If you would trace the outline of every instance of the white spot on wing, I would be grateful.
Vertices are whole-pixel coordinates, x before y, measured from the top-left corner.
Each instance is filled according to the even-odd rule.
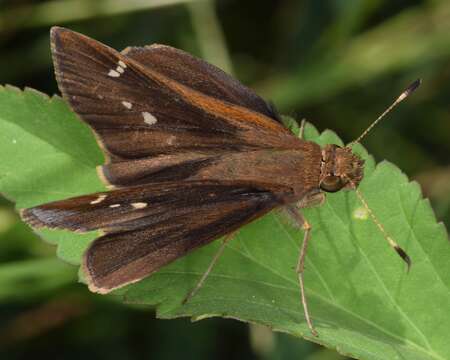
[[[127,109],[131,109],[133,105],[132,104],[132,103],[126,101],[122,101],[123,106],[127,108]]]
[[[147,112],[143,112],[142,114],[144,119],[144,122],[149,125],[153,125],[157,123],[157,121],[156,117],[151,114],[152,113]]]
[[[119,77],[120,75],[120,73],[115,70],[111,69],[108,74],[108,76],[113,77]]]
[[[147,203],[143,202],[138,202],[136,203],[131,203],[131,206],[136,209],[143,209],[143,208],[147,207]]]
[[[110,73],[113,71],[115,71],[118,75],[116,76],[119,76],[124,73],[124,72],[127,67],[127,66],[123,61],[119,60],[118,63],[118,65],[115,70],[111,70]]]
[[[104,194],[100,195],[97,197],[98,198],[90,202],[90,204],[95,204],[100,203],[106,199],[107,195]]]
[[[122,206],[119,204],[113,204],[108,207],[112,208],[116,208]]]

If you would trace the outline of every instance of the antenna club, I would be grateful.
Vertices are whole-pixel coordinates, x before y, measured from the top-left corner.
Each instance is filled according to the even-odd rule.
[[[412,263],[411,259],[407,253],[389,236],[384,227],[381,223],[368,205],[365,199],[362,194],[356,186],[352,181],[352,180],[347,178],[352,185],[358,198],[368,212],[373,221],[383,235],[385,239],[388,243],[396,252],[407,265],[407,272],[409,272]]]
[[[397,101],[399,102],[403,100],[410,95],[421,85],[422,81],[420,78],[419,78],[407,87],[404,92],[400,95]]]
[[[408,95],[415,91],[422,83],[422,79],[418,78],[420,79],[415,80],[405,91],[406,92],[408,92]]]
[[[384,118],[393,108],[410,95],[419,87],[422,82],[423,81],[419,78],[407,87],[393,103],[374,121],[357,139],[351,142],[348,146],[349,147],[356,143],[360,142],[371,130],[374,126],[378,124],[380,120]]]
[[[407,265],[407,272],[409,272],[412,263],[410,258],[408,255],[400,246],[396,245],[395,244],[394,249],[397,253]]]

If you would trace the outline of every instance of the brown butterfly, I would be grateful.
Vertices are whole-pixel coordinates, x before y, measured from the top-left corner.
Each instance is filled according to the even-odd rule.
[[[205,273],[185,300],[191,297],[201,286],[233,233],[239,228],[278,207],[285,207],[305,232],[297,267],[302,301],[308,326],[315,333],[308,311],[303,282],[303,266],[311,227],[299,212],[300,208],[323,202],[325,192],[335,192],[344,189],[356,189],[363,176],[363,161],[347,147],[328,145],[324,147],[297,137],[285,127],[275,109],[247,88],[219,69],[182,51],[166,46],[129,47],[120,53],[82,34],[54,26],[51,31],[52,54],[59,88],[72,109],[92,128],[108,161],[99,168],[99,176],[112,190],[50,203],[24,210],[21,217],[32,226],[65,229],[82,232],[100,229],[103,234],[90,245],[83,257],[83,268],[90,289],[95,292],[106,293],[142,279],[192,250],[224,236],[225,240]],[[409,258],[400,247],[389,238],[391,246],[409,263]],[[417,81],[403,93],[396,103],[402,100],[418,86]]]

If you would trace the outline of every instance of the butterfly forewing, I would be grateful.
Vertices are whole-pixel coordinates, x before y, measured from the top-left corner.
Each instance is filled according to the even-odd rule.
[[[112,162],[138,159],[151,156],[191,151],[214,152],[231,150],[240,151],[248,149],[278,147],[286,148],[294,141],[290,133],[275,120],[256,110],[271,114],[260,102],[253,100],[255,110],[223,101],[197,91],[208,85],[195,85],[197,90],[188,87],[192,82],[184,81],[185,85],[171,79],[151,67],[151,62],[147,61],[144,65],[92,39],[65,29],[55,28],[52,31],[52,48],[58,82],[63,94],[73,108],[98,134],[105,149]],[[221,91],[228,94],[230,100],[245,90],[234,87],[222,78],[222,83],[213,82],[213,86],[217,89],[224,85]],[[212,90],[209,95],[222,93],[218,90]],[[173,71],[165,71],[169,76]]]
[[[106,234],[95,240],[83,257],[84,267],[92,291],[108,292],[116,288],[141,279],[188,252],[213,240],[234,231],[243,225],[263,215],[281,203],[281,198],[288,193],[291,189],[269,185],[232,182],[195,181],[197,182],[169,182],[121,189],[54,202],[25,210],[22,214],[23,219],[35,227],[63,228],[78,231],[103,230]]]
[[[243,85],[220,69],[179,49],[164,45],[154,44],[154,45],[143,47],[128,47],[121,53],[136,61],[147,68],[155,70],[169,78],[178,82],[190,88],[220,100],[244,107],[260,113],[276,121],[280,121],[280,118],[274,108],[251,90]]]

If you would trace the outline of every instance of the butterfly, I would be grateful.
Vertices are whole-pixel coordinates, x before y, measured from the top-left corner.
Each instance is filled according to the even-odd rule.
[[[102,235],[93,241],[83,256],[82,266],[90,291],[106,293],[149,276],[165,265],[216,239],[225,237],[219,253],[238,228],[282,206],[305,231],[297,267],[301,297],[308,326],[315,333],[308,311],[303,281],[303,265],[311,227],[301,214],[301,209],[324,201],[324,192],[356,189],[363,177],[363,160],[346,147],[329,144],[322,148],[315,143],[303,140],[285,127],[274,107],[220,69],[178,49],[162,45],[127,48],[120,52],[86,36],[61,27],[53,27],[51,31],[51,47],[57,82],[64,98],[73,110],[93,130],[107,162],[98,168],[98,174],[110,190],[49,203],[23,210],[22,218],[34,228],[44,227],[82,232],[101,230]],[[198,291],[218,257],[219,252],[190,295]],[[407,255],[398,247],[397,251],[405,260]]]

